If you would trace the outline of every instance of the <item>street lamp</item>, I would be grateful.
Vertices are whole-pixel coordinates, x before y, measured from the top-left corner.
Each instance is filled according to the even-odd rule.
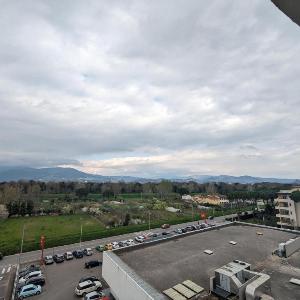
[[[80,218],[80,248],[81,250],[82,242],[82,233],[83,229],[82,222],[82,218]]]
[[[21,241],[20,251],[18,260],[18,264],[20,265],[21,257],[21,255],[23,251],[24,236],[25,234],[25,224],[23,224],[22,236]]]
[[[148,226],[150,232],[150,223],[151,213],[152,212],[148,211]]]

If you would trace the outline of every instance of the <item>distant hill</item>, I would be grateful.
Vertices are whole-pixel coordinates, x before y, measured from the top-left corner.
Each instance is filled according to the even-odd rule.
[[[47,168],[14,167],[8,167],[0,166],[0,182],[9,181],[27,180],[44,181],[76,181],[89,182],[87,181],[96,182],[116,182],[120,181],[127,182],[138,182],[142,183],[149,182],[159,182],[165,178],[155,179],[127,176],[105,176],[85,173],[73,168],[60,168],[62,167]],[[255,177],[244,175],[246,176],[238,176],[220,175],[216,176],[206,175],[198,175],[196,176],[173,178],[169,178],[169,180],[180,182],[194,181],[200,183],[215,182],[234,183],[251,184],[264,182],[275,183],[300,184],[300,179],[267,178]]]
[[[115,182],[121,181],[128,182],[143,182],[148,180],[142,178],[127,176],[107,176],[97,175],[85,173],[73,168],[63,168],[59,167],[51,168],[41,168],[19,167],[0,167],[0,181],[13,181],[24,180],[47,181],[81,181],[102,182],[106,182],[110,181]]]
[[[300,180],[298,179],[292,179],[276,178],[272,178],[254,177],[245,175],[243,176],[238,176],[220,175],[216,176],[204,175],[200,175],[198,176],[194,176],[180,179],[185,181],[188,180],[188,181],[193,180],[200,183],[211,182],[218,182],[231,183],[252,184],[265,182],[272,183],[294,184],[299,184]]]

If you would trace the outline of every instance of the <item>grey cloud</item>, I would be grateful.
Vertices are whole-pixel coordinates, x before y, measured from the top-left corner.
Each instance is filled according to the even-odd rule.
[[[144,153],[150,157],[159,153],[205,149],[218,152],[218,157],[222,157],[222,149],[232,150],[236,158],[247,161],[234,168],[210,161],[211,167],[203,167],[204,171],[246,173],[250,163],[252,172],[263,173],[260,159],[270,151],[275,167],[269,164],[271,174],[296,174],[294,154],[285,155],[286,163],[281,170],[275,154],[293,153],[299,149],[299,101],[300,87],[298,80],[300,73],[299,55],[300,51],[299,28],[287,18],[269,1],[233,1],[229,3],[219,0],[203,4],[197,0],[189,1],[178,0],[174,1],[63,1],[25,2],[11,1],[4,4],[0,13],[0,126],[0,153],[3,158],[0,163],[43,165],[79,165],[93,157],[101,158],[111,156]],[[185,165],[171,166],[171,162],[149,166],[149,172],[184,173],[192,172],[192,166],[185,159]],[[138,163],[134,172],[139,173],[142,167]],[[203,171],[200,163],[198,173]],[[247,148],[240,145],[252,145]]]

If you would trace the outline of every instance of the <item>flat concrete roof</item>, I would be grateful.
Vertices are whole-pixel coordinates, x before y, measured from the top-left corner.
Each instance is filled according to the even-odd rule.
[[[295,234],[273,229],[255,227],[244,225],[234,225],[217,229],[200,232],[195,234],[183,236],[158,243],[151,243],[142,247],[133,247],[119,251],[114,251],[119,257],[143,279],[160,292],[188,279],[209,290],[209,278],[214,275],[214,270],[236,259],[244,261],[251,264],[251,270],[262,272],[271,275],[271,293],[275,299],[300,299],[300,289],[288,282],[291,277],[300,278],[300,251],[296,252],[290,258],[285,259],[272,255],[272,251],[278,248],[278,244],[296,236]],[[203,251],[207,249],[215,251],[212,255],[207,255]],[[234,246],[228,242],[233,240],[238,243]],[[264,235],[256,235],[257,231],[262,232]]]

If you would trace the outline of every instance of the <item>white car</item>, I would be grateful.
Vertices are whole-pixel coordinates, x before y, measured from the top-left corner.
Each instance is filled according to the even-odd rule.
[[[94,281],[89,280],[79,283],[75,289],[75,294],[78,296],[84,296],[89,293],[100,290],[102,287],[102,285],[100,281]]]
[[[121,247],[119,245],[118,242],[113,242],[112,245],[113,249],[117,249]]]
[[[19,284],[20,283],[26,282],[29,279],[34,277],[38,277],[42,276],[42,272],[40,271],[35,271],[31,272],[25,276],[20,278],[19,280]]]
[[[90,293],[89,293],[85,295],[84,300],[101,300],[105,295],[105,294],[101,292],[97,292],[95,291]]]
[[[130,246],[135,245],[134,240],[133,239],[129,239],[128,241],[127,239],[127,245]]]
[[[65,253],[64,256],[65,260],[72,260],[73,259],[73,255],[71,251],[70,253],[69,251]]]
[[[136,239],[135,240],[140,243],[143,243],[145,239],[143,236],[138,236],[134,238]]]
[[[83,251],[86,256],[89,256],[93,255],[93,252],[91,248],[85,248]]]

